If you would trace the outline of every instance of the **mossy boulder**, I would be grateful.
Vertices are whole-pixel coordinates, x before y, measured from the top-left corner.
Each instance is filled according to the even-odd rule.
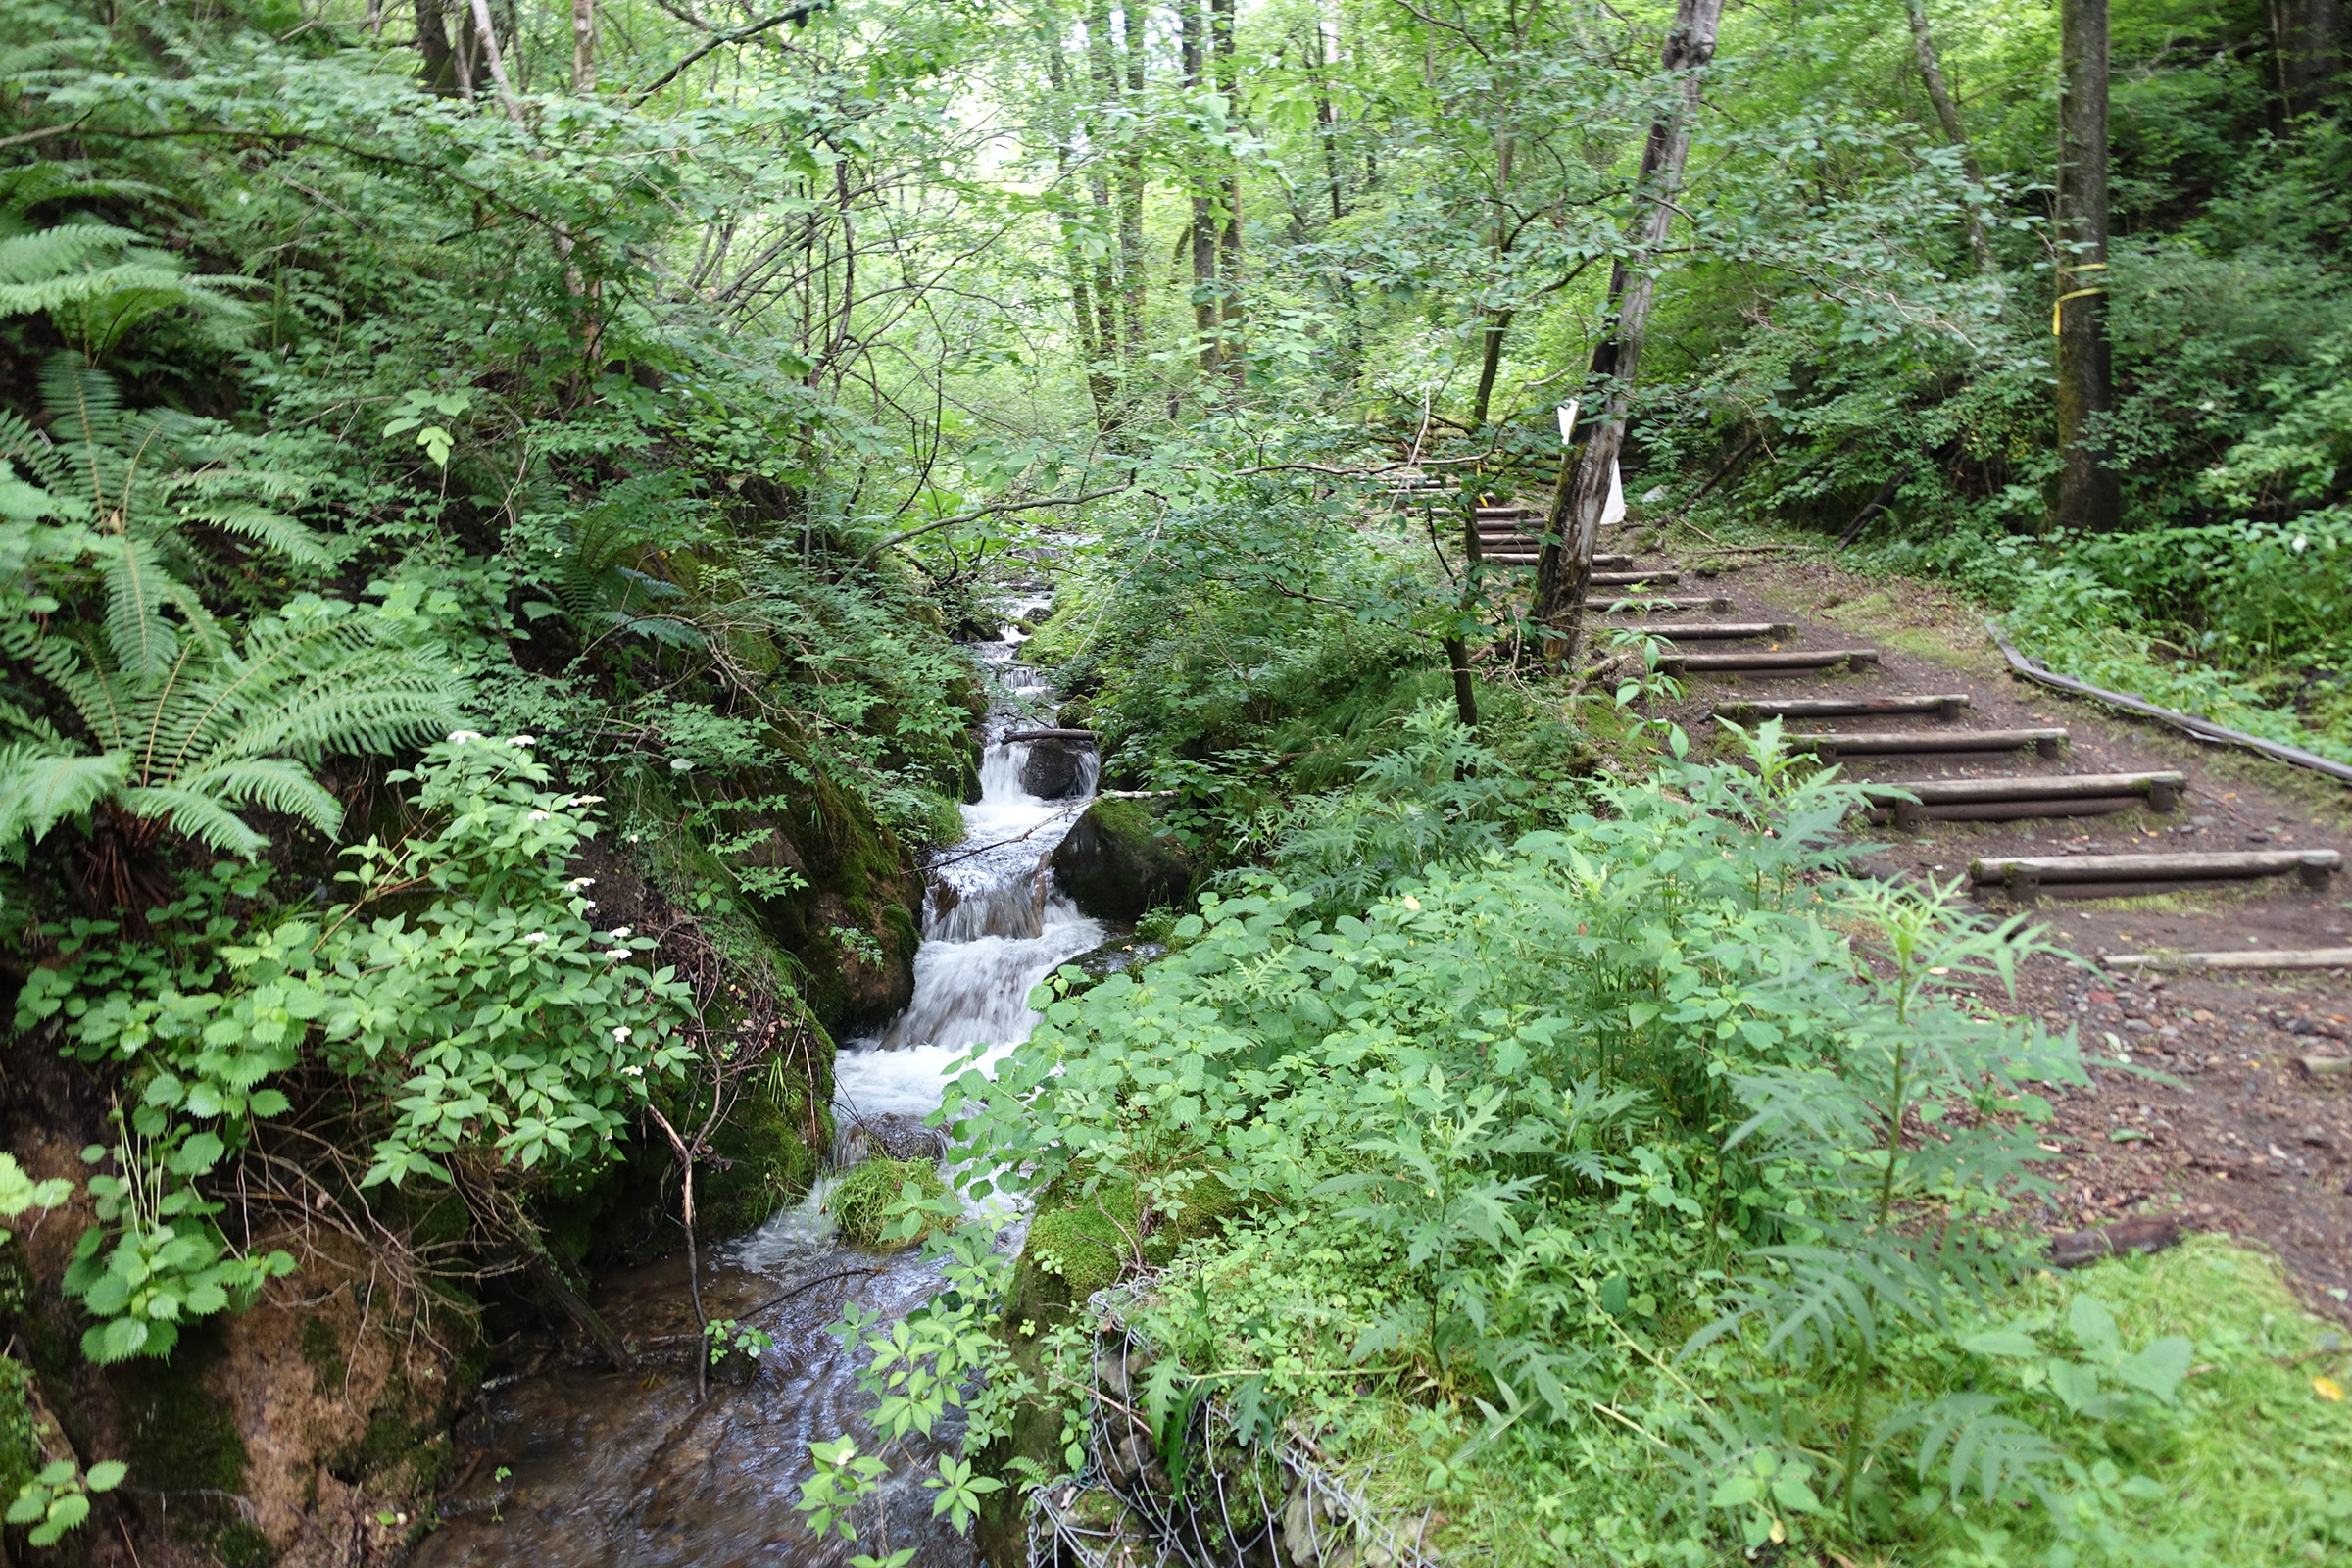
[[[1104,1178],[1091,1195],[1073,1177],[1057,1182],[1042,1193],[1016,1267],[1004,1316],[1017,1341],[1063,1320],[1096,1292],[1117,1282],[1135,1256],[1139,1235],[1144,1264],[1167,1263],[1183,1244],[1221,1225],[1238,1207],[1234,1191],[1212,1173],[1203,1172],[1186,1186],[1176,1212],[1154,1212],[1148,1233],[1139,1224],[1141,1208],[1135,1184],[1126,1178]]]
[[[1132,923],[1152,907],[1179,903],[1191,894],[1195,860],[1183,843],[1162,821],[1166,802],[1098,798],[1052,854],[1051,863],[1056,882],[1085,914],[1099,919]]]

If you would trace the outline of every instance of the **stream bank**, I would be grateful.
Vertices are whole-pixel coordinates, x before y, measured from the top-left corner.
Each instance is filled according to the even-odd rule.
[[[810,1195],[731,1243],[707,1248],[699,1282],[708,1318],[742,1320],[774,1340],[741,1383],[714,1380],[698,1399],[691,1358],[702,1351],[682,1255],[605,1277],[593,1298],[598,1311],[642,1356],[635,1375],[565,1361],[554,1348],[484,1387],[458,1431],[458,1451],[440,1524],[412,1559],[426,1568],[537,1560],[552,1565],[629,1564],[637,1568],[841,1562],[849,1554],[913,1546],[926,1568],[976,1563],[974,1545],[929,1515],[930,1494],[902,1472],[860,1521],[857,1547],[810,1535],[794,1503],[809,1472],[808,1443],[864,1431],[855,1361],[825,1330],[852,1303],[889,1317],[912,1309],[939,1286],[940,1271],[914,1249],[881,1252],[843,1242],[825,1200],[835,1178],[821,1177]],[[986,1044],[992,1060],[1030,1033],[1029,991],[1060,965],[1105,947],[1113,931],[1061,895],[1047,862],[1092,800],[1097,768],[1092,752],[1039,766],[1030,747],[995,738],[1035,721],[1052,689],[1017,659],[1021,634],[1011,628],[972,649],[989,679],[990,707],[977,800],[962,808],[963,837],[930,860],[910,998],[884,1028],[844,1041],[832,1066],[836,1169],[871,1152],[916,1158],[937,1148],[920,1119],[938,1107],[949,1067]],[[961,1432],[952,1418],[934,1440],[953,1447]]]

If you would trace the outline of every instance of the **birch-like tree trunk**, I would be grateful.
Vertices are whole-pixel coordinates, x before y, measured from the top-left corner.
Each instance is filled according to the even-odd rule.
[[[1598,412],[1571,480],[1566,505],[1551,508],[1559,529],[1545,544],[1539,563],[1535,620],[1552,658],[1573,659],[1581,642],[1583,614],[1601,519],[1611,492],[1656,286],[1655,270],[1667,237],[1701,95],[1701,74],[1715,53],[1723,0],[1679,0],[1676,18],[1661,53],[1661,71],[1681,75],[1675,91],[1652,124],[1644,148],[1637,190],[1639,207],[1626,235],[1625,253],[1613,266],[1608,295],[1612,322],[1593,352],[1587,378]]]

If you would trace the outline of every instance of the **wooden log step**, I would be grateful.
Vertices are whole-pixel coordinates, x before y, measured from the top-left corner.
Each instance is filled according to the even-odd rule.
[[[1592,564],[1594,571],[1624,570],[1632,567],[1634,558],[1629,554],[1595,554]]]
[[[1649,599],[1621,599],[1605,607],[1603,613],[1640,613],[1643,612],[1688,613],[1725,613],[1733,610],[1733,601],[1726,596],[1700,599],[1673,598]]]
[[[2020,902],[2032,902],[2045,886],[2107,884],[2160,884],[2185,881],[2251,880],[2295,873],[2307,889],[2323,891],[2341,863],[2340,853],[2332,850],[2300,850],[2296,851],[2190,852],[1980,858],[1971,862],[1970,879],[1979,886],[1999,885]]]
[[[1097,731],[1091,729],[1051,727],[1008,731],[1000,738],[1004,743],[1019,743],[1046,740],[1096,743],[1100,740]]]
[[[1965,694],[1948,695],[1914,695],[1891,698],[1821,699],[1735,699],[1715,705],[1714,713],[1734,719],[1780,717],[1786,719],[1890,715],[1908,713],[1933,713],[1945,721],[1955,720],[1962,710],[1971,708],[1971,698]]]
[[[2176,770],[2105,774],[2022,776],[1993,778],[1870,781],[1864,787],[1868,794],[1881,798],[1900,789],[1927,805],[1974,804],[2018,801],[2080,799],[2126,795],[2147,797],[2161,810],[2170,810],[2187,782],[2184,774]]]
[[[1905,803],[1874,808],[1867,814],[1873,824],[1894,824],[1909,832],[1929,821],[2014,821],[2052,818],[2075,818],[2113,814],[2152,806],[2149,798],[2139,793],[2114,796],[1973,803],[1913,807]]]
[[[1999,752],[2034,747],[2041,758],[2054,760],[2071,737],[2065,728],[2030,728],[2005,730],[1959,730],[1853,733],[1797,733],[1783,737],[1790,750],[1810,752],[1827,759],[1844,755],[1881,755],[1936,752]]]
[[[1912,830],[1928,820],[2008,820],[2111,814],[2143,806],[2164,813],[2176,808],[2186,775],[2174,771],[2120,774],[2021,776],[2007,778],[1870,781],[1864,787],[1867,794],[1886,803],[1871,812],[1871,820]],[[1917,801],[1887,800],[1896,789],[1911,792]]]
[[[1730,640],[1788,636],[1791,629],[1789,623],[1722,621],[1718,622],[1670,622],[1646,621],[1631,627],[1613,627],[1609,629],[1639,629],[1646,634],[1675,641]]]
[[[1829,650],[1763,651],[1691,654],[1669,652],[1660,659],[1660,668],[1669,673],[1733,673],[1750,671],[1789,671],[1823,669],[1843,663],[1859,667],[1877,662],[1878,651],[1870,649],[1837,649]]]
[[[2259,950],[2208,952],[2102,955],[2101,962],[2109,968],[2138,968],[2158,970],[2204,968],[2234,970],[2291,970],[2352,967],[2352,948],[2297,950]]]
[[[1606,588],[1626,588],[1645,584],[1678,584],[1681,580],[1679,571],[1667,570],[1641,572],[1603,572],[1595,570],[1589,579],[1589,586],[1593,589]]]

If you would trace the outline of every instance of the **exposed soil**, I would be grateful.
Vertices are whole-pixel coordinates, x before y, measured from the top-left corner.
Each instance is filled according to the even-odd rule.
[[[2314,1309],[2352,1323],[2352,1076],[2309,1074],[2298,1059],[2352,1055],[2352,977],[2345,971],[2152,973],[2100,967],[2103,955],[2167,951],[2352,947],[2352,877],[2339,873],[2325,891],[2308,891],[2293,878],[2145,889],[2131,897],[2049,898],[2035,913],[2079,961],[2035,959],[2023,966],[2017,1006],[2057,1028],[2079,1027],[2093,1085],[2055,1096],[2046,1224],[2058,1233],[2142,1215],[2174,1216],[2187,1229],[2228,1233],[2274,1249]],[[1878,648],[1882,662],[1853,674],[1693,676],[1678,717],[1695,740],[1714,729],[1707,708],[1727,696],[1848,697],[1968,693],[1973,703],[1954,728],[2065,727],[2071,740],[2059,759],[2042,760],[2032,751],[1850,759],[1849,775],[1891,780],[2180,769],[2190,781],[2178,810],[2009,822],[1932,822],[1915,835],[1883,829],[1873,858],[1879,870],[1950,881],[1980,856],[2352,847],[2352,790],[2327,778],[2015,678],[1965,599],[1929,584],[1849,573],[1823,553],[1706,556],[1704,542],[1685,533],[1653,548],[1633,529],[1639,565],[1682,564],[1682,593],[1730,597],[1728,619],[1788,621],[1792,631],[1779,643],[1714,643],[1719,648]],[[1791,728],[1900,730],[1941,728],[1933,714],[1811,721]],[[2015,912],[1999,889],[1973,894],[1990,915]]]

